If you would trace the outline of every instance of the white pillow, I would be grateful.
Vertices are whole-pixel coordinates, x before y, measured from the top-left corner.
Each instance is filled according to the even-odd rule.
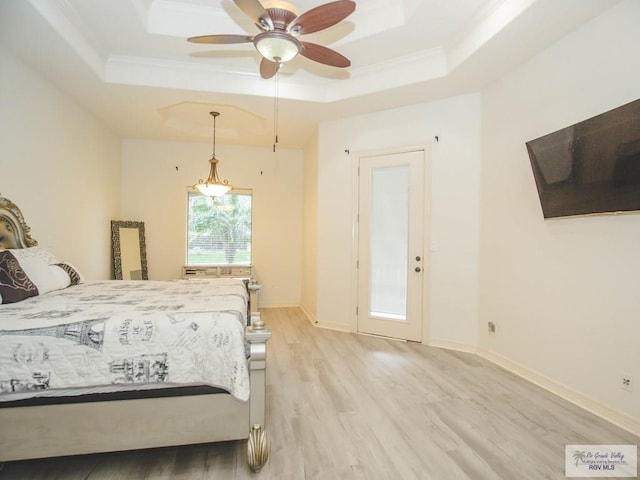
[[[51,265],[43,258],[33,256],[24,258],[18,259],[20,265],[28,277],[36,286],[40,295],[43,295],[51,291],[56,290],[63,289],[69,286],[71,282],[68,274],[63,269],[56,265]]]
[[[60,263],[56,256],[50,252],[40,247],[36,246],[22,249],[9,249],[16,259],[21,263],[23,259],[33,258],[37,258],[42,259],[45,263],[50,265]]]
[[[71,285],[75,285],[84,281],[83,277],[75,267],[65,262],[60,262],[57,257],[50,252],[40,247],[36,246],[23,249],[10,249],[11,253],[15,256],[21,267],[29,278],[36,286],[40,295],[56,290],[64,289]]]

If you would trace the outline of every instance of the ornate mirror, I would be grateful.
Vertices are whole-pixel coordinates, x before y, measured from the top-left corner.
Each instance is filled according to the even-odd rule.
[[[130,221],[121,221],[111,220],[112,244],[112,254],[114,278],[117,280],[148,280],[148,272],[147,267],[144,222]]]

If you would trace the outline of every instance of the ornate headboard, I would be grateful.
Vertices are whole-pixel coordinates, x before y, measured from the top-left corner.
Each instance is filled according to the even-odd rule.
[[[18,206],[8,199],[0,196],[0,249],[11,248],[24,248],[37,246],[38,242],[30,236],[30,228],[26,223],[22,214]]]

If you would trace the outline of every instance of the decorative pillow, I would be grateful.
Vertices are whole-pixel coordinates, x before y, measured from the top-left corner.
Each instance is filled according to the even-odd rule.
[[[10,249],[21,267],[29,278],[37,288],[40,295],[56,290],[60,290],[82,282],[83,278],[76,268],[65,262],[60,262],[55,255],[38,246],[22,249]]]
[[[4,250],[0,252],[0,296],[2,304],[14,303],[39,294],[37,287],[30,279],[20,265],[18,261],[12,253],[8,250]]]
[[[17,259],[21,267],[29,278],[36,286],[41,296],[51,291],[63,289],[70,285],[70,279],[68,275],[64,270],[53,264],[51,266],[44,258],[38,257],[27,257],[25,258]]]

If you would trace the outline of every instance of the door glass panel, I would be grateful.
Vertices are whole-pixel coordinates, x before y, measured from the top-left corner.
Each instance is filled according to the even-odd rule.
[[[371,186],[370,286],[370,298],[369,315],[402,321],[406,321],[407,289],[408,228],[409,166],[403,166],[379,168],[372,169]]]

